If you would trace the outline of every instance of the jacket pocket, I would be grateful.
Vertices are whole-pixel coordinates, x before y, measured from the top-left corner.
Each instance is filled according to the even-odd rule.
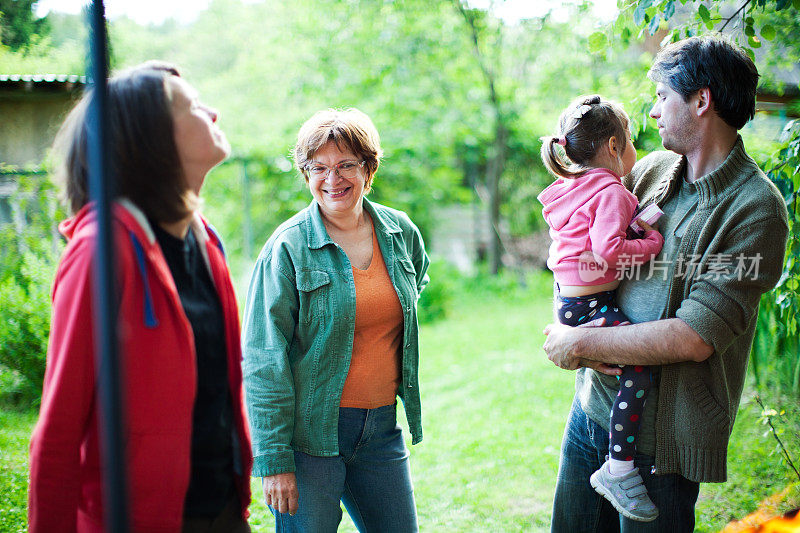
[[[411,286],[413,293],[411,294],[417,295],[418,291],[417,290],[416,271],[412,261],[410,259],[403,257],[398,257],[397,261],[401,266],[400,272],[404,274]]]
[[[330,281],[330,277],[327,272],[318,270],[301,270],[297,272],[296,281],[296,286],[298,290],[299,302],[299,309],[298,313],[300,321],[307,324],[317,320],[321,320],[327,307],[327,303]]]
[[[699,442],[706,446],[719,446],[721,442],[724,446],[725,439],[720,440],[721,435],[730,435],[731,419],[725,406],[714,395],[700,372],[694,371],[684,376],[684,382],[678,389],[678,395],[675,401],[675,426],[678,432],[679,442],[681,433],[686,433],[687,442],[692,442],[695,446]]]
[[[702,379],[695,379],[687,384],[687,389],[690,395],[692,405],[690,408],[694,413],[695,418],[699,415],[702,421],[702,425],[705,431],[718,431],[729,435],[731,426],[731,418],[727,411],[715,398]]]

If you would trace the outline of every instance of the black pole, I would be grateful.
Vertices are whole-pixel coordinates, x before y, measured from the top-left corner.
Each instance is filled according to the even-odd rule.
[[[95,206],[97,225],[97,242],[95,256],[94,315],[99,426],[101,449],[101,465],[103,472],[105,530],[110,533],[128,533],[127,490],[123,440],[124,414],[120,384],[120,370],[117,340],[117,305],[114,266],[114,247],[111,220],[111,202],[114,197],[109,172],[107,141],[107,88],[108,66],[107,36],[103,0],[93,0],[90,10],[90,62],[89,75],[92,88],[92,97],[88,111],[89,125],[88,156],[90,196]]]

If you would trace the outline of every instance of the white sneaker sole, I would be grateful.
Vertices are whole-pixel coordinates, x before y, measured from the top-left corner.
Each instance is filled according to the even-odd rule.
[[[627,518],[635,521],[644,522],[652,522],[658,518],[658,513],[652,517],[644,517],[632,514],[632,513],[620,505],[611,492],[604,486],[596,480],[596,476],[593,474],[590,478],[590,483],[593,488],[597,492],[610,502],[617,511]]]

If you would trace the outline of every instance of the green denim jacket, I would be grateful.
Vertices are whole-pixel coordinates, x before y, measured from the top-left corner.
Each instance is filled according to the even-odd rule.
[[[295,471],[294,450],[321,457],[338,455],[338,409],[351,358],[356,311],[355,288],[350,261],[342,249],[328,237],[316,200],[310,205],[281,225],[268,240],[257,260],[249,287],[243,318],[243,374],[254,456],[253,475],[260,477]],[[418,329],[416,303],[428,280],[427,271],[429,262],[419,230],[403,212],[365,200],[364,207],[371,216],[383,257],[403,310],[402,379],[398,394],[403,401],[414,445],[422,439],[420,396],[418,384]]]

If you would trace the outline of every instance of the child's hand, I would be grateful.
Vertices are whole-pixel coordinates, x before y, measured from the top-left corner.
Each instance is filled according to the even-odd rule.
[[[638,210],[634,217],[637,217],[631,222],[630,227],[634,232],[640,236],[645,232],[654,230],[657,222],[663,214],[663,211],[654,203]]]
[[[637,219],[637,223],[643,230],[648,231],[654,231],[656,228],[652,226],[643,220],[641,219]]]

